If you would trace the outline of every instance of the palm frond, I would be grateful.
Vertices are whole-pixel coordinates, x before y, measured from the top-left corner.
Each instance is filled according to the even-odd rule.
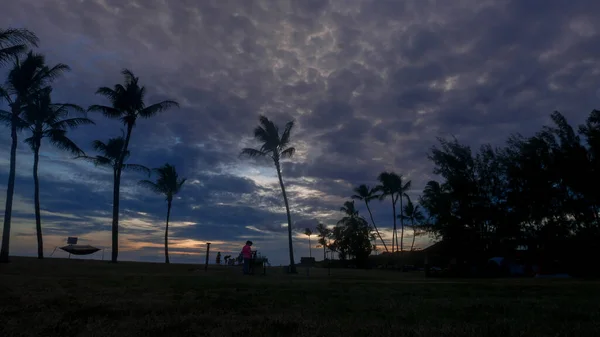
[[[32,136],[23,140],[23,142],[27,144],[31,149],[33,151],[35,150],[36,138],[37,137]]]
[[[0,86],[0,100],[3,99],[10,104],[12,101],[10,96],[8,92],[4,87]]]
[[[96,90],[95,94],[101,95],[107,98],[112,102],[114,102],[118,99],[119,95],[119,93],[115,90],[111,88],[107,87],[100,87]]]
[[[88,161],[92,163],[96,166],[100,166],[113,167],[114,169],[114,161],[109,158],[102,156],[93,156],[81,155],[74,158],[77,159],[82,159]]]
[[[107,146],[108,145],[103,142],[99,140],[94,140],[92,143],[92,147],[95,151],[103,153],[106,153],[108,148]]]
[[[7,63],[11,60],[18,57],[18,55],[19,55],[27,51],[27,49],[28,49],[26,45],[14,45],[16,46],[12,46],[0,49],[0,65],[2,65]]]
[[[84,152],[70,139],[66,136],[66,132],[64,130],[56,129],[50,129],[45,132],[45,136],[49,139],[51,144],[61,150],[70,152],[75,155],[84,155]]]
[[[285,126],[284,132],[282,134],[280,141],[280,147],[286,147],[289,143],[290,141],[291,131],[294,125],[294,121],[289,121]]]
[[[123,113],[123,112],[115,108],[107,106],[99,105],[91,105],[88,109],[87,111],[92,112],[98,112],[102,113],[102,115],[108,118],[114,119],[118,119],[122,117]]]
[[[74,129],[82,125],[95,125],[95,123],[91,120],[87,118],[71,118],[69,119],[61,120],[52,124],[51,127],[57,129]]]
[[[151,170],[145,166],[138,164],[123,164],[122,166],[122,170],[125,171],[131,171],[143,173],[147,174],[149,177],[151,174],[152,170]]]
[[[293,147],[291,147],[286,149],[281,152],[281,157],[284,158],[291,158],[295,153],[295,148]]]
[[[39,39],[36,34],[31,31],[26,29],[12,28],[6,29],[0,29],[0,47],[9,44],[21,44],[30,45],[36,47],[38,46]]]
[[[139,186],[146,188],[157,194],[162,194],[166,193],[158,184],[149,180],[140,180],[138,183]]]
[[[159,113],[167,110],[173,107],[175,107],[179,108],[179,104],[175,101],[171,100],[166,100],[161,102],[153,104],[147,107],[146,107],[138,112],[140,117],[145,118],[149,118],[154,116]]]
[[[267,153],[256,149],[250,148],[245,148],[241,151],[240,156],[246,156],[252,158],[259,157],[263,157],[267,156]]]
[[[0,123],[5,124],[8,128],[11,124],[12,120],[12,113],[4,110],[0,110]]]

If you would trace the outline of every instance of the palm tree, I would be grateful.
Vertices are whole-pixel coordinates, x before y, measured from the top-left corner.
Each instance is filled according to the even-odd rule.
[[[167,211],[165,235],[164,239],[165,249],[165,263],[169,264],[168,245],[168,236],[169,222],[171,211],[173,197],[180,192],[182,187],[186,180],[186,178],[181,178],[180,179],[175,167],[167,163],[163,167],[152,169],[158,176],[155,182],[148,180],[140,180],[139,185],[143,186],[158,194],[162,194],[166,197],[167,205]]]
[[[306,228],[304,232],[305,235],[308,236],[309,242],[309,257],[312,257],[312,251],[311,242],[310,238],[313,233],[311,229],[310,228]]]
[[[392,200],[393,220],[392,245],[391,251],[394,253],[395,249],[394,250],[397,232],[396,217],[396,212],[397,194],[399,190],[400,186],[400,177],[396,173],[392,172],[382,172],[378,177],[379,185],[375,187],[375,191],[379,193],[379,200],[383,200],[389,196],[390,196]]]
[[[389,252],[387,247],[379,231],[378,230],[373,218],[372,213],[370,209],[369,203],[371,200],[381,197],[377,193],[377,191],[364,184],[362,184],[354,189],[355,194],[350,197],[353,199],[360,200],[364,201],[370,216],[371,221],[375,230],[377,234],[384,246],[386,252]]]
[[[402,215],[402,197],[406,195],[406,191],[410,189],[411,183],[410,181],[403,183],[403,177],[393,172],[382,172],[378,177],[380,184],[374,190],[381,193],[379,197],[380,201],[391,195],[392,200],[393,214],[393,227],[392,250],[394,253],[394,244],[397,250],[402,251],[403,243],[404,224],[401,218],[401,240],[399,245],[398,242],[397,228],[396,217],[396,205],[399,200]]]
[[[279,182],[282,192],[287,215],[288,225],[288,238],[290,261],[290,273],[296,273],[296,268],[293,254],[292,231],[292,223],[289,205],[281,172],[280,160],[287,157],[292,157],[295,152],[295,147],[288,147],[290,144],[290,137],[291,131],[294,125],[293,121],[288,122],[285,126],[284,132],[280,135],[278,127],[270,120],[266,117],[261,115],[259,119],[260,124],[254,129],[254,138],[262,144],[259,149],[249,148],[244,148],[239,155],[244,155],[251,158],[262,157],[270,157],[274,162],[278,176]]]
[[[83,151],[70,139],[66,135],[68,129],[74,129],[81,125],[89,125],[95,123],[89,119],[84,117],[69,118],[69,112],[72,111],[83,113],[85,110],[78,106],[73,104],[60,104],[52,103],[51,98],[51,87],[46,87],[27,105],[21,119],[23,124],[28,128],[31,133],[30,137],[24,140],[31,148],[34,154],[33,172],[34,186],[34,202],[38,248],[38,258],[43,259],[43,244],[41,222],[38,170],[40,149],[43,137],[49,139],[50,143],[59,149],[70,152],[76,155],[84,155]]]
[[[2,119],[6,124],[10,125],[11,131],[11,140],[9,179],[7,185],[7,195],[6,200],[2,244],[0,251],[0,262],[8,262],[13,197],[16,172],[16,153],[18,141],[18,133],[19,129],[24,127],[20,121],[20,117],[24,109],[39,92],[54,80],[70,69],[67,65],[62,64],[58,64],[52,67],[48,67],[45,62],[45,56],[29,52],[23,61],[16,59],[12,69],[9,73],[5,88],[0,88],[0,97],[7,101],[11,111],[1,111]]]
[[[121,157],[117,158],[113,196],[112,246],[113,247],[111,259],[113,263],[117,262],[118,253],[119,196],[122,167],[125,159],[125,155],[129,153],[128,149],[132,131],[136,123],[138,118],[149,118],[172,107],[179,107],[178,103],[172,100],[167,100],[147,106],[144,101],[146,93],[145,87],[139,85],[139,78],[134,75],[130,70],[124,69],[122,73],[125,79],[124,84],[116,84],[113,88],[105,87],[100,87],[95,93],[106,97],[110,102],[111,106],[93,105],[88,108],[88,111],[100,112],[106,117],[120,120],[126,127],[126,132],[123,144],[123,151],[120,152]]]
[[[324,260],[326,260],[326,251],[328,243],[328,238],[330,234],[330,230],[324,224],[320,223],[316,226],[316,230],[318,234],[319,238],[318,243],[322,245],[323,246],[324,254]]]
[[[111,138],[105,143],[99,140],[92,141],[92,145],[93,149],[100,154],[93,157],[87,156],[79,156],[78,158],[84,159],[90,161],[96,166],[110,167],[113,172],[113,191],[115,190],[115,186],[120,182],[119,174],[123,171],[135,171],[142,172],[150,176],[151,170],[142,165],[134,164],[124,164],[121,160],[126,160],[130,155],[129,151],[123,151],[125,142],[124,136],[118,136],[120,137]],[[113,250],[118,250],[118,240],[114,241],[116,231],[118,234],[118,228],[115,228],[113,220],[112,228],[113,232]],[[117,187],[116,193],[113,193],[113,205],[117,202],[115,198],[118,198],[119,190]],[[113,258],[112,263],[116,262],[116,257],[113,252]]]
[[[413,235],[411,247],[410,251],[414,250],[415,239],[417,235],[417,226],[425,219],[420,209],[420,205],[415,205],[407,195],[407,203],[404,208],[404,213],[405,214],[398,216],[410,221],[412,230],[413,230]]]
[[[411,181],[403,182],[403,176],[399,174],[400,182],[400,189],[398,193],[399,194],[400,202],[400,206],[401,216],[404,215],[403,198],[404,197],[409,198],[406,192],[411,189]],[[403,250],[404,227],[404,217],[400,218],[401,223],[400,248],[401,253]]]
[[[21,29],[10,28],[6,29],[0,29],[0,65],[1,65],[17,57],[28,49],[29,46],[33,46],[37,47],[39,40],[37,36],[32,32],[26,29]]]

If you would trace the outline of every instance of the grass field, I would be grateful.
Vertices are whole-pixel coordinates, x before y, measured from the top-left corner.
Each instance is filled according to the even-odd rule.
[[[309,336],[529,336],[600,336],[600,283],[588,281],[560,280],[457,280],[425,279],[419,274],[384,271],[334,270],[329,277],[326,269],[313,269],[309,278],[301,268],[299,275],[285,275],[279,268],[268,270],[266,276],[243,276],[237,267],[211,267],[207,273],[199,266],[121,262],[116,264],[98,261],[51,259],[13,258],[11,264],[0,264],[0,336]]]

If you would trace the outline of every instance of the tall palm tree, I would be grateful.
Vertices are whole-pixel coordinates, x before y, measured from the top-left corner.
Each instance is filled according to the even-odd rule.
[[[68,118],[70,111],[84,113],[85,111],[79,106],[72,104],[60,104],[52,103],[51,96],[52,87],[47,87],[38,95],[32,99],[25,109],[21,119],[31,133],[30,137],[24,140],[31,148],[34,154],[33,172],[34,186],[34,203],[36,223],[36,228],[38,248],[38,258],[43,259],[43,244],[41,222],[38,169],[40,148],[42,143],[42,139],[47,138],[51,144],[60,149],[76,155],[84,155],[84,153],[72,140],[67,137],[67,130],[79,127],[77,126],[95,124],[90,119],[83,117]]]
[[[375,230],[377,234],[384,246],[386,252],[389,252],[387,247],[375,223],[370,209],[369,202],[374,199],[381,197],[377,193],[376,189],[373,189],[366,185],[362,184],[354,189],[355,194],[350,197],[353,199],[360,200],[364,201],[370,216],[371,221]]]
[[[318,234],[319,239],[318,242],[323,246],[324,254],[324,260],[326,260],[326,251],[328,243],[328,239],[330,234],[330,230],[324,224],[320,223],[316,226],[316,230]]]
[[[410,251],[414,250],[415,239],[418,234],[417,228],[420,223],[425,219],[420,209],[420,205],[415,205],[407,195],[407,203],[404,207],[404,214],[399,216],[404,218],[406,220],[410,221],[411,225],[411,229],[413,230],[413,235],[411,247]]]
[[[97,105],[93,105],[88,108],[88,111],[100,112],[106,117],[120,120],[126,128],[126,132],[123,144],[123,151],[120,152],[121,157],[117,158],[113,196],[112,246],[112,251],[111,262],[117,262],[118,254],[118,233],[120,190],[122,166],[129,148],[132,131],[136,124],[138,118],[149,118],[172,107],[179,107],[178,103],[172,100],[167,100],[147,106],[144,100],[146,95],[146,88],[139,85],[139,78],[134,75],[132,71],[125,69],[122,72],[124,79],[124,84],[116,84],[113,88],[105,87],[100,87],[95,93],[106,97],[110,102],[111,106]]]
[[[400,201],[401,214],[402,214],[403,202],[403,197],[410,188],[411,182],[409,181],[405,183],[403,181],[403,176],[392,172],[382,172],[378,177],[380,184],[374,189],[378,192],[381,193],[378,199],[383,200],[391,195],[393,212],[393,227],[392,250],[394,253],[394,244],[397,251],[402,251],[403,243],[404,224],[401,217],[401,239],[400,244],[398,243],[396,207],[397,202]]]
[[[21,29],[10,28],[6,29],[0,29],[0,66],[17,57],[23,53],[31,46],[37,47],[39,40],[37,36],[32,32],[26,29]]]
[[[158,194],[162,194],[166,197],[167,205],[167,212],[165,234],[164,240],[165,250],[165,263],[170,264],[168,250],[168,239],[169,221],[171,212],[173,197],[180,192],[182,187],[186,180],[186,178],[180,178],[174,166],[167,163],[162,167],[153,169],[157,176],[156,181],[144,180],[139,181],[139,185],[145,187]]]
[[[0,88],[0,97],[7,101],[11,111],[2,111],[3,119],[10,125],[11,134],[10,164],[5,211],[2,244],[0,251],[0,262],[8,262],[9,258],[9,249],[11,225],[12,207],[16,170],[16,153],[18,141],[18,130],[23,127],[20,121],[20,117],[26,107],[32,98],[36,96],[40,91],[71,68],[63,64],[58,64],[52,67],[46,66],[44,55],[29,52],[23,61],[16,59],[12,69],[10,71],[4,88]],[[10,118],[9,122],[5,118]]]
[[[392,172],[382,172],[378,177],[379,185],[375,187],[375,191],[379,193],[379,200],[383,200],[387,198],[387,197],[391,197],[392,201],[393,219],[392,244],[391,250],[393,254],[395,250],[397,232],[396,215],[396,204],[398,200],[397,195],[400,188],[400,177],[396,173]]]
[[[92,157],[84,155],[77,157],[91,162],[96,166],[110,167],[113,172],[113,192],[120,181],[120,175],[122,171],[135,171],[144,173],[150,176],[151,170],[142,165],[134,164],[127,164],[123,163],[130,155],[130,151],[124,151],[125,139],[123,135],[118,137],[111,138],[105,143],[99,140],[96,140],[92,142],[93,149],[100,154]],[[113,244],[112,249],[118,249],[118,241],[115,242],[114,237],[115,230],[118,234],[118,228],[115,229],[114,220],[112,225],[113,233]],[[113,252],[113,256],[112,263],[116,262],[116,257]],[[115,202],[115,193],[113,193],[113,205]],[[119,188],[117,187],[116,199],[118,197]]]
[[[312,230],[310,228],[306,228],[304,231],[304,233],[307,237],[308,235],[309,243],[309,257],[312,257],[312,252],[311,241],[310,239],[313,234]]]
[[[403,216],[404,214],[403,197],[409,198],[407,192],[410,190],[412,181],[403,182],[403,176],[399,174],[400,182],[400,188],[398,194],[399,194],[400,204],[400,210],[401,214],[399,215]],[[400,246],[399,246],[401,253],[403,250],[404,227],[404,217],[400,218],[401,225]]]
[[[261,115],[259,118],[259,124],[254,131],[254,138],[261,143],[260,149],[248,148],[244,148],[241,152],[240,156],[247,156],[251,158],[260,157],[270,157],[273,161],[275,165],[286,209],[288,224],[288,238],[290,262],[289,273],[296,273],[296,269],[293,252],[292,233],[292,223],[289,205],[281,172],[280,160],[287,157],[292,157],[295,152],[295,147],[289,147],[291,141],[290,137],[292,129],[294,125],[293,121],[288,122],[285,126],[283,133],[280,134],[278,128],[274,123],[266,117]]]

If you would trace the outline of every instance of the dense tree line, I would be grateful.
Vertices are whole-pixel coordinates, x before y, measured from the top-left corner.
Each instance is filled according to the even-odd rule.
[[[440,145],[433,148],[429,156],[435,166],[434,172],[444,180],[428,182],[420,202],[431,217],[427,230],[444,241],[456,253],[471,254],[475,251],[494,253],[506,253],[518,245],[525,245],[543,251],[547,254],[564,254],[589,248],[600,236],[598,210],[600,203],[600,193],[598,189],[600,166],[600,111],[593,110],[583,125],[574,129],[558,111],[551,115],[552,125],[544,127],[530,138],[515,134],[509,138],[505,146],[495,148],[490,145],[484,145],[475,153],[468,146],[461,144],[456,140],[440,140]]]

